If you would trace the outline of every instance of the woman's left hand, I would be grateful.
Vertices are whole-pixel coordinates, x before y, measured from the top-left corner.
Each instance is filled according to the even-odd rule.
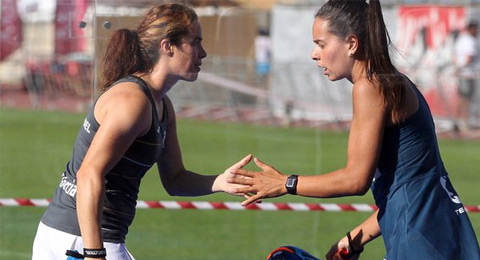
[[[348,239],[347,237],[343,237],[343,238],[331,247],[329,251],[326,255],[326,260],[358,260],[359,258],[360,253],[359,253],[352,255],[347,252],[351,252],[351,247],[350,249]]]
[[[258,167],[263,170],[260,172],[255,172],[239,168],[234,169],[230,172],[234,175],[227,179],[227,182],[241,185],[245,185],[245,187],[237,188],[235,192],[246,194],[247,199],[241,203],[244,207],[263,198],[269,198],[281,196],[287,193],[285,185],[288,176],[284,175],[271,166],[264,163],[257,158],[254,158],[254,161]]]

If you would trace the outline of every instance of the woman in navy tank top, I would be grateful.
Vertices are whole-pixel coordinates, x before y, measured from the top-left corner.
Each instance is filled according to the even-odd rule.
[[[256,158],[254,160],[263,173],[240,169],[233,171],[236,175],[228,180],[233,183],[249,185],[236,191],[253,195],[242,203],[247,205],[263,198],[275,197],[287,194],[324,198],[363,195],[371,188],[379,210],[334,244],[326,255],[326,259],[358,259],[366,243],[382,235],[385,244],[387,260],[480,260],[480,253],[477,239],[464,207],[450,182],[439,153],[432,116],[422,95],[408,78],[396,69],[389,56],[390,41],[383,18],[379,0],[362,1],[342,0],[330,0],[316,12],[312,30],[314,46],[311,56],[326,77],[332,81],[346,79],[353,83],[353,114],[350,131],[346,167],[320,175],[296,175],[284,174]],[[243,175],[250,178],[236,178]]]

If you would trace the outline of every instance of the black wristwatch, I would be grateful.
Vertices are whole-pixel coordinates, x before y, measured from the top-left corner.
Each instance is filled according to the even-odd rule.
[[[294,195],[298,194],[297,193],[297,187],[298,179],[298,175],[292,175],[288,177],[285,186],[286,188],[288,193]]]

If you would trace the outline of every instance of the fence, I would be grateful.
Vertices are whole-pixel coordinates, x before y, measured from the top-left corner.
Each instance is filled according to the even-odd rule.
[[[255,25],[260,26],[261,16],[266,14],[253,9],[243,9],[238,7],[214,10],[206,9],[199,10],[200,14],[206,16],[217,15],[216,19],[204,18],[206,35],[204,35],[209,54],[203,65],[199,80],[194,83],[180,83],[180,85],[194,85],[194,87],[176,87],[170,93],[180,116],[205,118],[211,120],[236,120],[276,124],[347,127],[351,112],[350,83],[345,81],[332,83],[322,76],[309,57],[312,46],[310,33],[314,10],[319,6],[317,1],[287,1],[291,4],[276,5],[268,12],[270,33],[273,43],[272,52],[273,56],[271,73],[266,77],[256,75],[253,51]],[[67,55],[54,55],[56,42],[49,38],[56,22],[43,18],[24,18],[24,41],[21,48],[0,64],[2,84],[0,99],[2,106],[27,106],[38,108],[86,110],[97,92],[98,69],[100,57],[99,52],[104,46],[104,38],[126,17],[126,13],[138,15],[142,13],[136,4],[116,8],[93,5],[86,9],[84,17],[78,25],[82,28],[81,34],[70,36],[71,42],[82,38],[86,43],[83,51]],[[470,17],[478,17],[480,8],[476,7],[477,1],[383,1],[387,26],[401,55],[395,56],[398,66],[416,82],[424,93],[438,122],[440,131],[452,130],[453,109],[456,105],[456,80],[453,72],[452,51],[455,36]],[[471,109],[470,124],[480,127],[480,91],[478,91]],[[58,104],[65,98],[71,99],[68,103],[77,102],[74,106]],[[135,18],[126,21],[132,25]],[[241,48],[243,53],[233,52]]]

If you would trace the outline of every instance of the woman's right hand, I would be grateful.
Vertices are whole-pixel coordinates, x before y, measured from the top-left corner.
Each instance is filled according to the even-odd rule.
[[[284,187],[288,176],[281,173],[271,166],[264,163],[257,158],[254,158],[254,163],[262,170],[259,172],[251,171],[240,168],[234,169],[232,170],[233,176],[226,180],[230,183],[238,184],[245,186],[242,188],[238,188],[237,193],[247,194],[248,198],[242,202],[242,206],[247,206],[264,198],[271,198],[281,196],[287,194],[287,189]]]
[[[238,188],[247,187],[246,185],[235,184],[227,181],[227,180],[236,177],[231,172],[236,169],[241,169],[247,165],[252,159],[252,155],[249,154],[238,162],[234,164],[228,168],[221,174],[216,178],[212,186],[212,191],[215,192],[220,191],[228,193],[232,195],[241,196],[247,198],[249,197],[244,193],[240,193],[236,192]]]

